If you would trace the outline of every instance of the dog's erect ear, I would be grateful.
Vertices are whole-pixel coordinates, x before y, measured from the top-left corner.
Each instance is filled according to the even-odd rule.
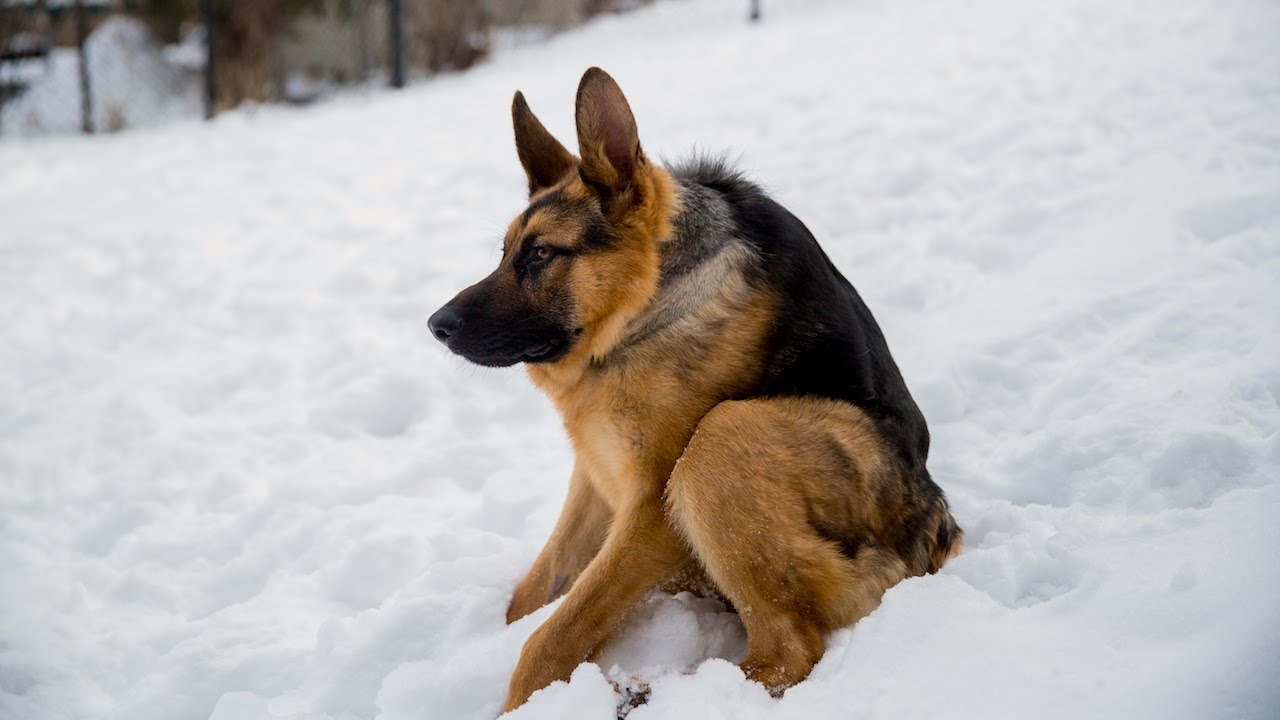
[[[638,138],[636,123],[628,103],[617,83],[601,69],[593,67],[586,71],[579,85],[576,102],[576,124],[582,161],[579,170],[582,179],[601,195],[606,206],[634,184],[635,174],[645,161]]]
[[[517,91],[513,99],[512,112],[517,153],[527,176],[531,195],[540,190],[555,184],[576,167],[578,159],[550,134],[531,111],[521,92]]]

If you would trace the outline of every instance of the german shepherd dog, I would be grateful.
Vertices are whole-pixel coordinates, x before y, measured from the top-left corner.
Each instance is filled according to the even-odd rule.
[[[703,158],[669,168],[656,165],[642,151],[632,110],[614,79],[596,67],[584,74],[576,96],[577,157],[551,136],[517,91],[512,108],[517,152],[527,177],[531,202],[507,228],[501,263],[491,275],[458,294],[429,319],[430,330],[455,353],[485,367],[524,363],[533,382],[549,395],[562,417],[577,457],[561,517],[527,576],[516,588],[506,617],[509,624],[561,596],[565,600],[524,644],[504,705],[509,710],[591,658],[644,596],[656,588],[710,589],[736,607],[749,637],[743,672],[776,693],[804,679],[824,652],[824,634],[854,623],[876,608],[885,590],[906,577],[935,572],[961,548],[961,532],[926,467],[930,433],[868,308],[798,219],[724,163]]]

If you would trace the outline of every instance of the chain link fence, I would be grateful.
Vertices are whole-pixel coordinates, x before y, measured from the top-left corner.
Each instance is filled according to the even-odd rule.
[[[76,132],[105,133],[188,118],[209,117],[247,103],[308,103],[346,86],[400,86],[415,77],[465,69],[488,55],[496,34],[530,27],[550,31],[573,27],[600,13],[627,10],[650,0],[0,0],[0,136],[29,136]]]

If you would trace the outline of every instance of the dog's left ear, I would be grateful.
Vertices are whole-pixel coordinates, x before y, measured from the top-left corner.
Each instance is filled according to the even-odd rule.
[[[542,124],[532,112],[521,92],[517,91],[513,99],[512,113],[517,153],[527,176],[531,195],[558,182],[576,166],[578,161]]]
[[[636,173],[642,170],[646,161],[641,149],[635,120],[626,98],[613,78],[598,67],[592,67],[585,72],[578,89],[576,103],[576,121],[581,159],[579,172],[584,182],[598,193],[607,209],[616,209],[615,200],[627,199],[633,203],[639,200]]]

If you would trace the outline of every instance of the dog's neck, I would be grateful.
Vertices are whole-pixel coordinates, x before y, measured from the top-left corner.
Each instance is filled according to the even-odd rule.
[[[644,171],[638,172],[633,195],[639,199],[611,220],[612,229],[620,241],[635,249],[635,260],[627,285],[608,312],[597,319],[584,322],[573,348],[564,357],[552,363],[531,364],[526,366],[530,379],[559,406],[590,373],[602,367],[627,336],[635,323],[644,316],[658,294],[663,278],[663,246],[671,240],[674,222],[681,209],[682,199],[679,185],[665,169],[647,162]]]

